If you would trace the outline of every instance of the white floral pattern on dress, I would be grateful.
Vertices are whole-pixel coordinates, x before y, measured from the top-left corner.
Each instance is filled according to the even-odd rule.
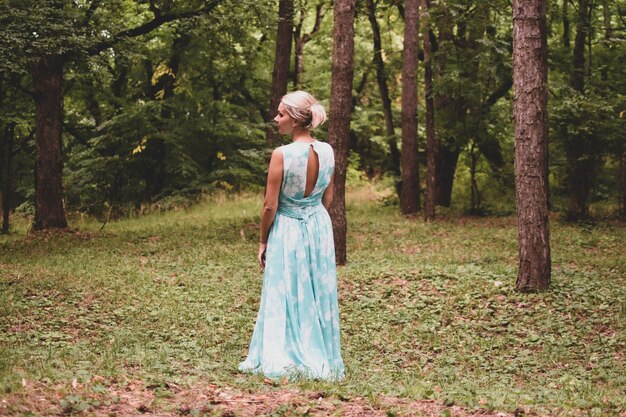
[[[279,148],[283,156],[283,177],[279,199],[279,207],[269,235],[261,302],[247,358],[238,366],[241,371],[261,373],[270,378],[298,375],[318,379],[341,379],[344,375],[344,365],[341,357],[335,257],[331,219],[321,203],[322,195],[330,183],[334,168],[334,152],[329,144],[318,141],[312,143],[294,142]],[[310,196],[304,197],[308,157],[312,148],[318,154],[319,170],[317,182]]]

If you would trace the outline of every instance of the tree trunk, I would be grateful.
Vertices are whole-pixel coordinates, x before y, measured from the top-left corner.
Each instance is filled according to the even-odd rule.
[[[480,193],[478,187],[476,178],[478,157],[477,152],[475,141],[472,141],[469,148],[470,164],[470,180],[471,190],[470,213],[476,215],[480,214],[480,208],[481,200]]]
[[[514,83],[515,159],[516,198],[518,225],[519,268],[516,286],[517,290],[535,290],[548,288],[551,278],[551,265],[546,180],[546,163],[548,144],[547,105],[547,57],[546,8],[544,0],[513,0],[513,59]]]
[[[145,156],[150,158],[151,162],[149,170],[146,176],[146,183],[148,187],[148,193],[150,197],[158,196],[168,185],[167,159],[171,151],[171,146],[160,136],[151,138],[144,153]],[[156,95],[165,101],[171,100],[175,94],[176,80],[179,75],[179,70],[183,52],[193,38],[188,34],[179,32],[172,42],[172,48],[170,57],[168,63],[168,71],[164,72],[158,79],[153,87],[153,97]],[[161,120],[163,125],[159,130],[166,129],[168,121],[172,116],[171,106],[165,102],[161,108]]]
[[[10,122],[7,127],[5,139],[6,141],[6,146],[4,143],[0,144],[1,149],[0,156],[2,163],[0,164],[4,170],[5,177],[1,171],[0,174],[0,184],[3,184],[2,193],[2,209],[3,213],[2,234],[8,234],[10,230],[10,210],[13,178],[12,166],[13,156],[13,149],[15,134],[15,122]]]
[[[612,36],[611,15],[610,4],[609,0],[603,0],[603,10],[604,32],[604,37],[606,44],[606,48],[610,50],[610,41]],[[608,72],[607,65],[603,65],[601,71],[601,79],[606,82],[608,79]],[[611,56],[610,52],[607,56]]]
[[[304,46],[312,39],[313,35],[319,31],[324,14],[324,2],[320,2],[316,7],[316,13],[314,26],[310,33],[302,34],[302,31],[306,14],[304,5],[302,6],[298,23],[294,28],[294,41],[295,53],[293,77],[293,85],[295,89],[300,89],[302,74],[304,71]]]
[[[570,46],[570,26],[569,17],[568,4],[569,0],[563,0],[562,7],[562,14],[563,36],[562,38],[564,47],[569,50]]]
[[[421,17],[423,28],[423,35],[424,71],[426,115],[426,128],[427,144],[426,148],[427,158],[427,179],[425,209],[425,221],[435,221],[436,190],[436,172],[437,150],[437,140],[435,134],[435,115],[433,95],[433,78],[431,60],[430,25],[429,10],[430,4],[430,0],[420,0],[422,12]]]
[[[67,228],[63,200],[61,143],[63,108],[63,94],[62,90],[63,70],[63,62],[60,56],[52,55],[41,59],[34,65],[32,72],[36,93],[36,126],[35,189],[35,217],[33,230],[43,230],[53,228]]]
[[[587,19],[588,13],[588,0],[579,0],[578,11],[578,18],[576,26],[576,32],[572,63],[573,67],[571,79],[571,86],[580,93],[584,93],[585,79],[585,59],[584,55],[585,49],[585,42],[588,29]]]
[[[417,137],[417,75],[419,44],[419,15],[418,0],[405,0],[405,18],[402,81],[402,188],[400,202],[403,214],[410,214],[418,212],[420,208],[419,171]]]
[[[567,183],[570,202],[567,215],[568,219],[573,221],[584,220],[590,218],[589,203],[592,189],[597,173],[597,160],[592,155],[593,145],[590,138],[582,131],[566,138],[565,150],[567,159]],[[583,96],[585,92],[585,53],[586,39],[589,29],[589,7],[588,0],[579,0],[578,9],[578,17],[572,63],[571,87]]]
[[[376,70],[376,76],[382,103],[385,122],[385,130],[388,144],[390,149],[391,163],[391,170],[396,178],[399,178],[401,174],[400,165],[400,156],[395,135],[391,103],[382,53],[382,45],[380,29],[376,16],[376,5],[373,0],[367,0],[368,16],[372,30],[374,46],[374,53],[373,60]]]
[[[0,127],[0,210],[2,210],[3,220],[2,233],[8,233],[8,219],[6,206],[5,204],[6,194],[4,175],[6,170],[5,151],[5,142],[8,142],[9,130],[9,126],[7,126],[5,130],[1,124]],[[0,101],[2,96],[2,86],[1,84],[2,80],[0,77]],[[7,232],[4,231],[5,222],[7,226]]]
[[[272,78],[271,96],[269,106],[268,118],[267,122],[269,122],[277,115],[277,109],[281,99],[287,92],[289,67],[291,54],[293,30],[293,23],[294,5],[293,0],[279,0],[279,15],[275,57]],[[267,129],[267,139],[270,145],[277,146],[280,142],[280,135],[272,126]]]
[[[455,172],[460,151],[455,137],[449,133],[438,137],[436,168],[436,197],[435,204],[446,207],[450,207]],[[436,77],[440,80],[446,75],[448,55],[455,53],[453,24],[450,13],[445,6],[440,4],[443,12],[438,20],[439,48],[435,61]],[[455,129],[450,125],[457,122],[459,115],[462,119],[466,114],[459,114],[455,100],[443,88],[434,96],[435,112],[439,115],[440,127],[445,132],[450,132]]]
[[[352,93],[352,84],[354,68],[354,34],[355,0],[334,0],[334,7],[332,66],[331,95],[330,99],[328,141],[334,149],[335,155],[334,188],[334,199],[330,209],[330,213],[332,221],[337,263],[343,266],[346,262],[346,243],[347,225],[345,207],[345,186],[348,151],[348,143],[350,131]]]
[[[620,217],[622,220],[626,220],[626,153],[622,153],[622,157],[620,158],[619,165],[619,184],[621,200],[621,204]]]

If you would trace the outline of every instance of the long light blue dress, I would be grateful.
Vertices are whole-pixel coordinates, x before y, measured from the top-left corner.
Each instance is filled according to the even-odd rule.
[[[268,239],[261,302],[247,358],[239,366],[239,370],[248,372],[261,373],[270,378],[301,377],[316,379],[337,380],[344,377],[344,365],[341,357],[335,257],[331,220],[322,203],[322,195],[330,182],[334,167],[334,155],[331,146],[324,142],[316,141],[312,143],[296,142],[278,148],[283,156],[283,176],[277,212]],[[316,185],[309,196],[304,197],[308,156],[312,148],[318,154],[319,172]]]

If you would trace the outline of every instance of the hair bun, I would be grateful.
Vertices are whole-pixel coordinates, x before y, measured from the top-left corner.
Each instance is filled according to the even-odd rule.
[[[281,101],[287,113],[302,126],[308,129],[312,129],[322,124],[326,119],[326,113],[323,106],[310,94],[304,91],[296,91],[283,96]]]
[[[311,116],[311,120],[309,124],[309,128],[313,129],[317,127],[325,122],[327,118],[326,113],[324,107],[320,103],[316,101],[316,102],[311,104],[309,108]]]

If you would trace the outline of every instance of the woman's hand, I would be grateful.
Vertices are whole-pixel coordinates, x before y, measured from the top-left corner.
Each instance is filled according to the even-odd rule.
[[[267,249],[267,243],[260,243],[259,247],[258,256],[258,261],[260,265],[263,270],[265,269],[265,253]]]

